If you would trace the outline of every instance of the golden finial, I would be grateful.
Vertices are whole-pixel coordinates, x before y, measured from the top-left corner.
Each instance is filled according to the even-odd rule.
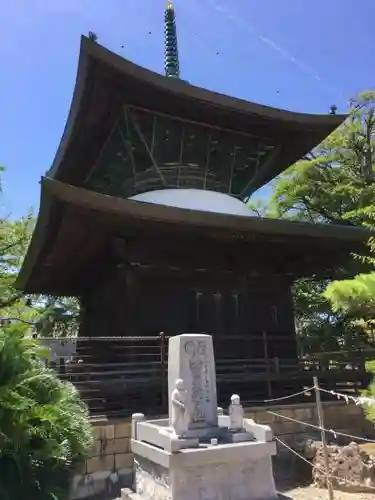
[[[172,0],[167,0],[167,9],[173,9],[174,7],[173,8],[173,4]]]

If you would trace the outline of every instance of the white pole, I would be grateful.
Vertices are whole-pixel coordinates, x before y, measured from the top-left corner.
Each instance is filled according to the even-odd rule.
[[[321,430],[321,436],[323,448],[323,453],[325,466],[326,480],[329,500],[334,500],[333,490],[329,475],[329,464],[327,444],[326,438],[326,434],[324,430],[324,421],[323,410],[321,401],[320,394],[319,382],[317,377],[313,377],[315,392],[317,409],[318,423]]]

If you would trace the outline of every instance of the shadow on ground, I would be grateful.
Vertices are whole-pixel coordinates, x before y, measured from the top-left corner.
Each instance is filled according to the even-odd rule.
[[[275,459],[273,466],[276,485],[279,492],[282,493],[295,488],[309,486],[312,482],[312,467],[308,464],[297,457],[287,457],[289,458]]]

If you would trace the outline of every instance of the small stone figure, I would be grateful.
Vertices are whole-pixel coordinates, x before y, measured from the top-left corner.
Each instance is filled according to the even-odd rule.
[[[171,397],[171,403],[172,401],[171,410],[172,412],[171,421],[174,435],[181,437],[185,434],[188,429],[188,419],[186,403],[186,391],[183,379],[177,379],[175,384],[175,388],[172,392]]]
[[[244,411],[242,406],[240,402],[240,396],[234,393],[231,397],[231,404],[229,407],[229,416],[230,422],[229,429],[232,431],[239,431],[243,430],[243,425]]]

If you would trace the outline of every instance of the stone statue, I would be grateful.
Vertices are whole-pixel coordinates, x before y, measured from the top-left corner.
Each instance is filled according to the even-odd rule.
[[[229,418],[230,422],[229,429],[232,431],[239,431],[243,429],[244,410],[240,402],[240,396],[234,393],[231,397],[231,403],[229,407]]]
[[[174,435],[181,437],[185,434],[188,429],[188,410],[186,404],[186,396],[187,392],[185,388],[184,379],[177,379],[175,383],[175,388],[172,392],[171,397],[171,403],[172,401],[171,410],[172,412],[171,421]]]

